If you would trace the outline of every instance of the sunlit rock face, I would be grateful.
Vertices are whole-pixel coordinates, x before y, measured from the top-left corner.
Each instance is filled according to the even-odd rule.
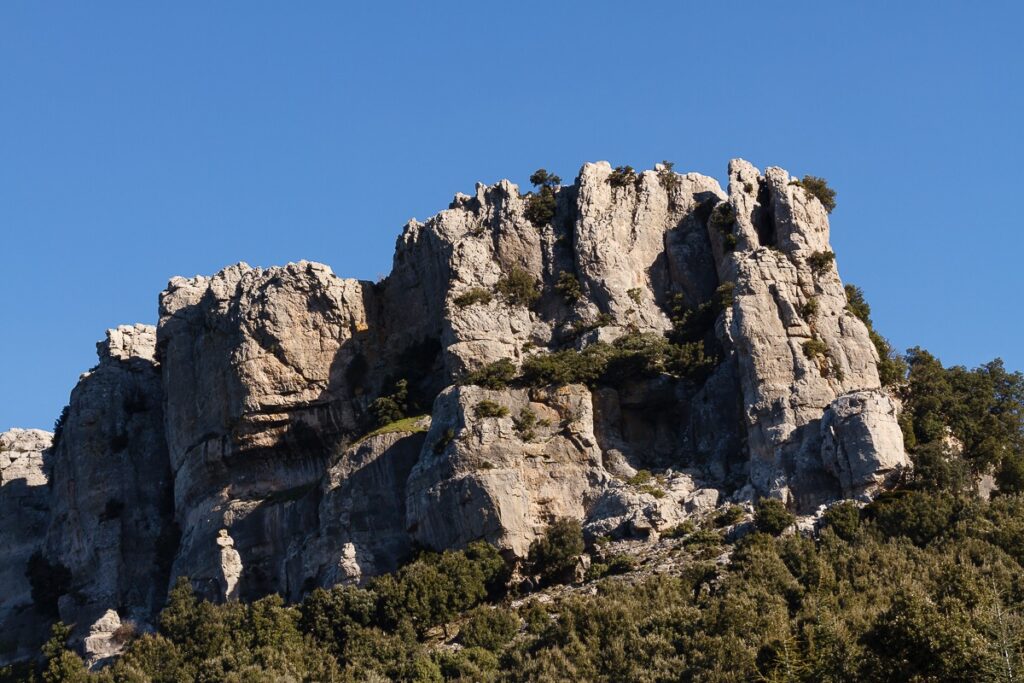
[[[419,548],[448,549],[485,539],[514,561],[557,516],[580,519],[588,536],[651,537],[720,505],[773,495],[803,514],[842,497],[868,499],[908,466],[897,421],[899,404],[880,387],[876,353],[864,324],[850,313],[829,244],[829,222],[823,206],[780,168],[759,169],[734,159],[725,192],[713,178],[662,167],[630,175],[603,162],[585,165],[571,184],[553,187],[548,216],[538,221],[534,197],[505,180],[455,197],[448,209],[424,221],[410,221],[397,241],[392,272],[378,284],[339,278],[326,266],[308,261],[264,269],[237,263],[210,277],[173,278],[160,296],[158,326],[119,326],[99,346],[99,362],[75,387],[56,444],[43,432],[12,431],[0,437],[0,499],[9,551],[0,560],[0,622],[37,634],[55,616],[76,623],[75,635],[93,664],[116,653],[123,623],[150,627],[171,582],[182,575],[211,600],[250,600],[274,591],[296,600],[314,587],[361,581],[398,567]],[[624,366],[612,381],[490,388],[465,383],[466,374],[505,360],[516,374],[529,359],[560,352],[592,352],[625,343],[663,344],[667,335],[705,353],[701,373]],[[24,571],[33,555],[60,578],[39,605]],[[382,398],[410,418],[373,433],[382,404]]]

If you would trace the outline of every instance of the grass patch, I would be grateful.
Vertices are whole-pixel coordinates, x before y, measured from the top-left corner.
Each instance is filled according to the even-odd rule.
[[[425,424],[420,421],[429,416],[425,414],[400,419],[384,425],[366,434],[358,439],[355,443],[357,444],[369,438],[389,433],[400,432],[418,433],[427,431]]]

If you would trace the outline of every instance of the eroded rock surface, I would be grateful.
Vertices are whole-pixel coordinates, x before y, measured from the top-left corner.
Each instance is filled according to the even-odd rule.
[[[170,566],[177,543],[171,504],[172,479],[164,437],[162,384],[159,368],[154,358],[156,331],[152,326],[135,325],[108,330],[107,339],[97,345],[99,364],[83,375],[72,393],[59,440],[53,448],[49,529],[46,534],[45,555],[48,564],[68,571],[70,578],[58,599],[60,617],[81,635],[111,610],[145,627],[164,603]],[[108,656],[113,653],[105,650],[87,655]]]
[[[603,162],[585,165],[574,182],[554,189],[551,220],[535,226],[534,199],[506,180],[456,197],[448,209],[424,221],[410,221],[397,241],[392,273],[378,284],[338,278],[325,265],[303,262],[263,270],[238,263],[210,277],[174,278],[160,297],[159,326],[117,327],[99,347],[100,362],[74,389],[59,443],[49,452],[46,433],[9,432],[0,439],[0,507],[19,521],[0,566],[0,622],[41,624],[47,605],[33,605],[23,567],[35,552],[68,579],[48,601],[70,622],[92,663],[116,653],[125,625],[147,629],[175,577],[186,575],[205,598],[249,600],[274,591],[296,600],[314,587],[360,581],[396,568],[419,547],[447,550],[483,538],[519,559],[554,518],[579,518],[589,538],[652,537],[728,502],[775,495],[803,514],[842,497],[869,498],[907,466],[895,402],[879,384],[876,353],[863,323],[847,311],[843,286],[831,254],[825,209],[781,168],[759,169],[734,159],[725,193],[713,178],[658,168],[631,176]],[[465,384],[466,374],[502,360],[516,373],[529,358],[555,352],[577,352],[638,337],[672,342],[709,359],[699,372],[642,371],[563,386],[528,386],[520,379],[493,389]],[[421,417],[372,433],[383,406]]]
[[[30,559],[43,545],[49,515],[48,464],[52,433],[34,429],[13,429],[0,434],[0,519],[3,523],[0,539],[3,550],[0,562],[0,631],[3,635],[3,649],[0,653],[0,663],[30,656],[45,632],[39,613],[35,608],[27,572]]]

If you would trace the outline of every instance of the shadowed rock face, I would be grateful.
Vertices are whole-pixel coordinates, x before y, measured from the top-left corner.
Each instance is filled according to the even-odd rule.
[[[0,435],[0,517],[4,522],[0,535],[3,551],[0,555],[0,630],[3,635],[3,649],[0,653],[0,663],[31,656],[46,631],[38,610],[34,608],[31,587],[27,574],[31,557],[40,550],[44,541],[49,512],[48,471],[52,434],[41,430],[14,429]]]
[[[18,551],[3,558],[0,575],[10,590],[0,608],[3,625],[23,617],[29,601],[19,569],[35,551],[71,575],[58,600],[61,617],[74,618],[94,660],[112,654],[110,631],[129,618],[145,625],[159,607],[169,582],[183,574],[209,599],[251,599],[275,590],[295,600],[314,587],[358,580],[395,569],[416,547],[453,548],[483,538],[519,558],[554,517],[575,516],[590,535],[651,535],[722,503],[775,495],[803,513],[840,497],[869,497],[907,464],[897,420],[898,404],[879,387],[876,353],[863,323],[847,311],[843,287],[829,253],[826,211],[781,169],[759,170],[737,159],[730,164],[728,193],[712,178],[657,169],[620,183],[607,163],[586,164],[572,185],[556,189],[555,217],[540,227],[528,220],[530,199],[508,180],[456,197],[449,208],[424,222],[411,221],[398,239],[392,273],[379,284],[339,279],[326,266],[305,262],[263,270],[238,263],[210,277],[173,278],[160,298],[160,325],[117,328],[100,347],[100,363],[74,390],[48,489],[42,459],[45,439],[8,432],[0,461],[4,468],[0,506],[27,499],[20,532],[7,531]],[[717,361],[698,381],[665,374],[621,377],[610,385],[493,389],[458,385],[463,374],[504,358],[519,366],[529,356],[611,342],[628,332],[660,335],[673,329],[704,345]],[[395,393],[397,380],[405,380],[407,414],[426,414],[413,426],[372,435],[374,398]],[[537,299],[527,307],[500,293],[510,274],[533,281]],[[679,332],[679,316],[686,309],[702,322]]]

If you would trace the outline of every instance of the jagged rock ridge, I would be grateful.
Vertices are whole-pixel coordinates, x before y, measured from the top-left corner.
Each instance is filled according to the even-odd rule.
[[[315,586],[360,580],[395,568],[417,545],[442,549],[485,538],[514,558],[557,516],[579,517],[590,535],[649,536],[727,500],[779,496],[805,514],[842,497],[868,497],[907,464],[897,419],[898,405],[879,385],[876,353],[863,323],[849,312],[838,272],[827,260],[829,224],[824,208],[779,168],[760,171],[739,159],[730,164],[728,194],[711,178],[659,168],[620,183],[607,163],[586,164],[573,185],[557,188],[554,219],[538,227],[527,218],[530,199],[508,180],[456,197],[449,208],[423,223],[410,221],[398,241],[392,273],[379,284],[337,278],[326,266],[305,262],[263,270],[238,263],[211,277],[173,278],[160,298],[160,325],[112,329],[99,348],[100,364],[75,387],[58,442],[50,448],[45,434],[7,433],[0,442],[3,473],[0,506],[28,522],[7,533],[16,548],[0,569],[9,598],[0,608],[5,633],[32,611],[23,572],[32,554],[62,577],[49,607],[75,626],[94,662],[117,651],[114,632],[124,619],[147,629],[172,579],[183,575],[211,599],[251,599],[273,591],[296,599]],[[540,354],[674,331],[681,311],[713,313],[695,336],[715,360],[700,376],[640,373],[608,383],[490,389],[460,384],[466,373],[507,358],[517,367]],[[404,379],[408,409],[425,417],[372,436],[373,400],[392,391]],[[526,306],[495,293],[513,272],[537,281],[537,300]],[[579,286],[569,297],[559,284],[568,274]]]

